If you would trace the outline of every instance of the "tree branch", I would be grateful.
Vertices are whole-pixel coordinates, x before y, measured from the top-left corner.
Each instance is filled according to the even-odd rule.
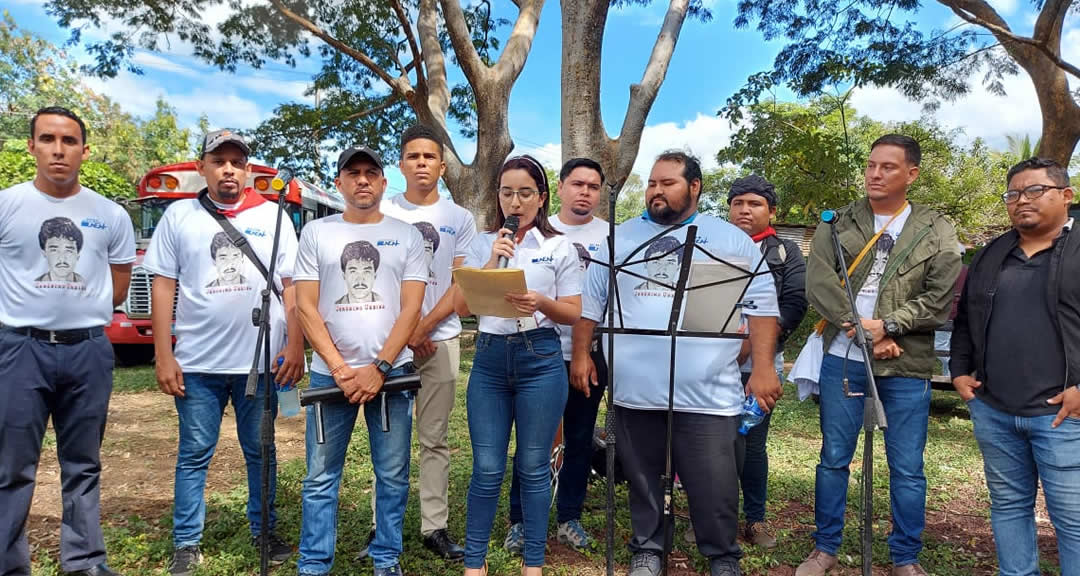
[[[406,96],[412,87],[407,78],[394,78],[385,70],[364,53],[344,43],[305,17],[292,11],[280,0],[271,0],[271,3],[277,11],[329,45],[359,62],[370,70],[402,97]]]
[[[622,174],[624,167],[628,173],[635,159],[644,125],[665,76],[687,13],[689,0],[671,0],[666,16],[640,83],[632,85],[630,100],[618,140],[620,151],[617,161],[617,171]],[[636,154],[629,154],[632,149]]]
[[[435,0],[420,0],[417,28],[421,50],[423,67],[426,71],[426,101],[412,103],[422,120],[444,131],[445,145],[452,151],[452,144],[446,132],[445,118],[450,104],[450,91],[448,87],[446,65],[438,35],[438,9]],[[419,108],[426,109],[429,118],[420,112]]]
[[[458,61],[469,83],[474,89],[478,89],[485,84],[485,80],[489,69],[483,63],[473,44],[470,32],[459,0],[440,0],[445,25]]]
[[[415,35],[413,32],[409,18],[399,0],[391,0],[392,7],[402,27],[413,56],[413,62],[417,63],[422,62],[421,53],[418,47]],[[417,69],[418,85],[424,83],[422,67],[418,66]]]
[[[507,81],[511,84],[517,78],[523,68],[528,55],[539,24],[539,18],[545,0],[522,0],[518,3],[519,13],[509,37],[506,42],[498,60],[495,65],[496,76],[501,81]]]
[[[1071,0],[1046,0],[1040,13],[1036,21],[1032,37],[1045,43],[1048,43],[1055,31],[1059,32],[1072,2]]]
[[[1049,59],[1057,66],[1073,76],[1080,77],[1080,68],[1063,60],[1055,51],[1048,46],[1046,42],[1014,34],[1007,27],[993,23],[963,9],[950,5],[953,12],[966,21],[989,30],[1003,43],[1011,42],[1033,47]],[[987,4],[987,8],[997,16],[995,12]],[[986,4],[980,0],[977,4]]]

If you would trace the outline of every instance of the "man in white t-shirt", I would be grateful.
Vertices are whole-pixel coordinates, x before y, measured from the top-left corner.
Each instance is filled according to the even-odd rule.
[[[302,231],[295,274],[301,323],[315,353],[311,368],[311,388],[339,386],[350,402],[323,407],[325,444],[317,444],[313,406],[308,411],[306,442],[307,477],[303,480],[299,575],[328,575],[332,569],[336,542],[339,491],[347,449],[359,410],[357,404],[363,404],[375,481],[376,532],[368,550],[377,576],[401,576],[402,530],[408,494],[413,392],[381,393],[385,379],[413,370],[413,351],[406,346],[420,318],[429,270],[422,234],[414,226],[380,212],[380,204],[387,185],[381,159],[373,150],[364,147],[347,149],[338,157],[336,185],[345,200],[346,212],[309,223]],[[378,296],[353,298],[353,283],[362,284],[363,293]],[[385,402],[390,431],[383,431],[382,407]],[[354,279],[347,270],[352,264],[363,268]]]
[[[420,488],[421,531],[425,547],[443,558],[457,560],[464,559],[464,549],[450,538],[448,531],[448,491],[450,467],[450,451],[448,441],[449,418],[454,405],[456,384],[460,361],[459,337],[462,324],[453,309],[452,269],[463,265],[471,241],[476,234],[475,220],[470,212],[439,194],[438,182],[445,170],[442,139],[434,130],[422,125],[413,125],[402,134],[400,168],[406,180],[406,191],[382,202],[383,214],[411,223],[421,235],[429,263],[422,315],[409,341],[415,364],[421,375],[423,386],[416,396],[416,430],[420,446]]]
[[[874,141],[865,170],[866,196],[839,210],[833,224],[849,267],[864,250],[866,254],[850,274],[859,319],[872,343],[872,369],[888,423],[883,439],[890,472],[891,533],[888,540],[893,576],[926,575],[919,562],[925,518],[926,482],[923,467],[931,392],[928,380],[937,367],[932,334],[947,319],[961,262],[955,231],[946,218],[924,206],[908,203],[907,190],[918,177],[922,150],[912,137],[891,133]],[[820,576],[835,567],[843,532],[850,465],[862,427],[866,378],[863,355],[854,338],[852,309],[841,279],[830,226],[820,226],[815,233],[808,260],[806,289],[808,301],[824,317],[823,338],[825,353],[819,375],[822,446],[815,482],[815,548],[796,570],[797,576]]]
[[[65,574],[101,576],[115,575],[105,564],[106,555],[100,520],[100,452],[113,380],[113,349],[103,330],[112,318],[113,309],[125,301],[135,255],[134,230],[130,219],[122,207],[79,184],[79,170],[89,153],[84,122],[67,108],[51,107],[39,110],[31,120],[28,149],[37,164],[35,179],[0,191],[0,371],[6,383],[0,397],[0,575],[30,576],[31,566],[26,530],[43,438],[50,416],[55,430],[64,510],[61,529],[60,564]]]
[[[709,559],[712,576],[738,576],[741,551],[737,542],[739,490],[738,464],[744,443],[738,434],[744,390],[738,364],[741,340],[680,338],[676,348],[672,430],[673,464],[687,493],[698,549]],[[630,576],[655,576],[661,572],[661,557],[664,546],[664,475],[669,381],[670,337],[617,334],[614,345],[614,402],[616,406],[616,451],[629,484],[629,501],[632,531]],[[669,249],[649,251],[658,259],[672,250],[684,251],[688,224],[698,226],[693,260],[708,260],[704,251],[728,262],[740,262],[751,270],[761,270],[763,255],[746,233],[723,220],[697,212],[702,179],[699,161],[684,152],[674,151],[662,153],[653,165],[646,192],[646,212],[616,228],[615,263],[642,259],[642,244],[673,246]],[[753,370],[747,386],[764,410],[770,410],[783,391],[772,363],[779,329],[776,292],[770,274],[759,274],[751,278],[743,299],[755,305],[744,310],[749,322]],[[667,330],[678,270],[674,282],[662,281],[643,287],[637,277],[621,272],[617,279],[616,322],[628,328]],[[574,326],[574,355],[587,351],[597,323],[605,321],[608,298],[608,269],[591,265],[584,290],[582,320]],[[628,268],[637,275],[648,275],[648,263],[639,263]]]
[[[260,418],[268,378],[263,375],[255,398],[245,397],[246,385],[259,330],[251,321],[253,309],[261,306],[261,293],[267,282],[258,266],[233,242],[209,210],[220,212],[243,237],[263,266],[269,270],[278,210],[253,189],[244,187],[250,173],[247,142],[227,129],[206,134],[197,166],[207,185],[196,198],[175,201],[168,207],[156,227],[142,265],[154,274],[151,312],[158,386],[166,394],[174,396],[179,422],[179,444],[175,474],[173,528],[174,555],[168,569],[173,576],[190,575],[203,558],[199,548],[205,520],[204,488],[209,465],[219,439],[223,411],[231,400],[237,420],[237,436],[245,457],[248,485],[247,517],[254,545],[258,547],[261,527],[261,481]],[[298,242],[288,217],[283,214],[274,281],[277,294],[271,295],[271,349],[274,355],[275,384],[300,381],[304,368],[304,342],[295,307],[295,294],[291,281]],[[271,512],[268,526],[272,563],[282,563],[292,554],[292,548],[275,534],[276,455],[271,447],[269,503]],[[174,298],[176,302],[175,328],[171,331]],[[170,332],[176,335],[175,352]]]
[[[568,396],[563,415],[562,430],[563,455],[558,477],[557,503],[558,541],[579,550],[591,548],[592,539],[580,522],[590,472],[593,449],[592,441],[597,414],[606,386],[606,361],[596,344],[588,346],[580,358],[574,359],[571,338],[572,326],[560,325],[559,329],[563,356],[570,379]],[[562,233],[572,243],[581,261],[583,277],[592,260],[607,256],[606,241],[609,230],[609,222],[593,215],[601,197],[604,175],[600,164],[590,158],[573,158],[565,163],[560,170],[557,192],[561,201],[559,213],[549,220],[554,228]],[[524,546],[524,529],[516,465],[510,495],[510,527],[503,547],[515,554],[521,554]]]

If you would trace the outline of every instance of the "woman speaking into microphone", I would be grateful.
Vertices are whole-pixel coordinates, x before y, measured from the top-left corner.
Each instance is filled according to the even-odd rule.
[[[546,173],[537,160],[524,154],[507,160],[500,170],[496,216],[488,232],[473,240],[469,266],[497,269],[505,261],[505,267],[523,269],[528,290],[525,294],[507,294],[506,298],[520,314],[518,318],[479,316],[476,351],[467,391],[467,414],[473,454],[473,470],[468,493],[465,558],[466,576],[485,576],[487,571],[485,560],[506,466],[511,428],[515,423],[517,456],[525,532],[523,576],[540,576],[544,560],[550,502],[549,453],[567,399],[568,383],[556,325],[571,325],[580,317],[582,277],[578,252],[548,221],[549,196]],[[454,299],[458,315],[471,315],[460,290]],[[519,223],[515,230],[512,224],[515,216]]]

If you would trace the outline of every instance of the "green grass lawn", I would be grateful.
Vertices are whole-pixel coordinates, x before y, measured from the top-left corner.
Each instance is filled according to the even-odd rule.
[[[928,481],[928,525],[922,564],[934,575],[992,574],[993,548],[988,535],[988,498],[982,478],[982,463],[965,406],[954,394],[934,393],[925,468]],[[775,567],[797,565],[811,548],[809,535],[813,528],[814,471],[821,443],[816,404],[796,401],[795,390],[789,386],[773,417],[769,445],[770,463],[769,521],[776,527],[781,546],[769,552],[746,546],[742,567],[746,574],[765,574]],[[208,495],[206,530],[202,546],[206,558],[199,575],[256,574],[258,559],[251,548],[244,513],[246,498],[242,469],[237,471],[235,489]],[[370,527],[370,492],[372,480],[365,427],[358,425],[349,450],[341,495],[335,575],[371,574],[370,562],[354,560]],[[106,538],[111,566],[126,574],[163,574],[171,552],[171,510],[162,510],[154,517],[107,520]],[[471,365],[471,351],[464,354],[451,426],[450,530],[455,540],[463,541],[467,487],[472,467],[465,409],[465,385]],[[549,556],[549,574],[603,574],[604,486],[600,481],[591,486],[582,523],[601,543],[595,551],[583,556],[563,549]],[[462,565],[443,562],[425,551],[421,544],[416,476],[418,448],[414,437],[413,481],[405,524],[405,552],[401,562],[409,575],[460,575]],[[300,487],[305,467],[301,458],[279,464],[278,505],[279,533],[296,545],[300,526]],[[874,565],[888,568],[889,562],[886,536],[889,529],[888,476],[881,433],[875,442],[875,530]],[[846,573],[855,573],[859,564],[859,516],[860,450],[855,456],[849,488],[848,522],[840,557]],[[507,526],[505,492],[492,538],[491,574],[518,574],[520,564],[500,548]],[[152,367],[117,369],[115,390],[117,394],[155,390]],[[624,487],[617,494],[617,561],[624,566],[630,558],[624,544],[631,533]],[[707,574],[707,561],[681,539],[686,521],[678,522],[676,550],[694,568]],[[54,550],[38,554],[34,576],[58,575]],[[295,557],[275,574],[295,574]],[[685,519],[685,497],[679,496],[678,507]],[[1046,564],[1045,570],[1052,574],[1056,569]],[[554,539],[554,518],[552,514],[552,543]]]

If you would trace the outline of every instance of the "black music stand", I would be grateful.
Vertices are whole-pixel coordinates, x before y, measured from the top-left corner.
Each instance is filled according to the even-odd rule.
[[[675,363],[678,337],[744,339],[748,336],[742,333],[685,331],[678,328],[684,295],[689,291],[703,289],[726,283],[750,280],[755,276],[771,273],[767,267],[762,271],[765,259],[761,258],[756,268],[752,271],[717,257],[696,243],[697,225],[683,223],[668,227],[639,245],[620,262],[615,263],[615,228],[613,219],[609,223],[608,247],[610,260],[606,262],[590,258],[592,262],[608,268],[607,325],[596,327],[599,332],[607,334],[608,387],[607,410],[605,421],[606,436],[607,478],[607,575],[614,576],[614,484],[615,434],[614,389],[614,334],[653,336],[665,336],[670,338],[670,350],[665,467],[662,479],[664,486],[665,539],[662,560],[662,575],[668,574],[668,560],[673,544],[674,522],[674,474],[672,468],[672,434],[674,413]],[[624,327],[621,302],[616,276],[620,273],[654,283],[674,291],[669,321],[666,329],[637,329]],[[743,274],[734,278],[687,287],[694,250],[699,250],[712,261],[722,263]],[[651,260],[663,258],[680,250],[683,254],[677,283],[672,286],[633,272],[629,268]],[[685,238],[681,245],[660,254],[637,260],[631,260],[655,240],[683,227],[687,228]],[[740,307],[753,308],[753,302],[741,302],[729,311],[723,325],[725,327]],[[609,195],[610,213],[613,217],[616,194],[612,191]],[[749,286],[748,281],[739,298],[740,302]],[[618,324],[616,325],[616,308],[618,308]]]

